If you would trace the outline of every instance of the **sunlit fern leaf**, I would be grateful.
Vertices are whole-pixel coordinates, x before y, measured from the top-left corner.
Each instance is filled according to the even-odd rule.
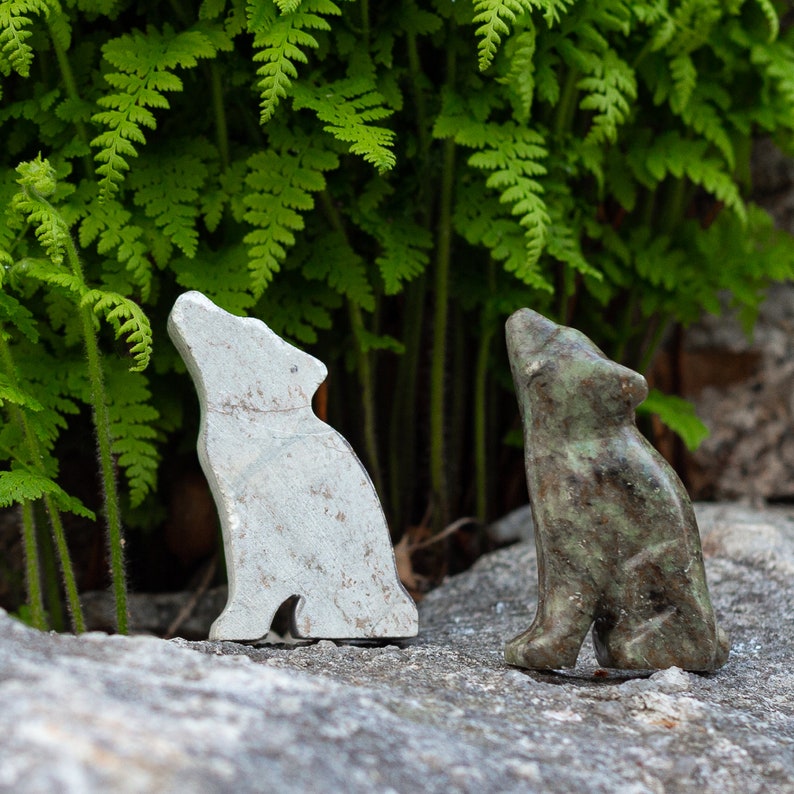
[[[283,12],[270,0],[247,3],[248,29],[254,36],[255,62],[264,64],[257,69],[259,80],[257,87],[260,93],[260,122],[264,125],[271,119],[280,102],[289,95],[292,85],[298,74],[295,63],[307,63],[306,49],[317,49],[319,43],[312,31],[330,31],[330,25],[325,16],[337,16],[341,14],[339,7],[331,0],[284,0],[279,5],[295,7]]]
[[[39,154],[35,160],[20,163],[17,167],[19,191],[12,199],[11,206],[13,210],[23,216],[32,227],[39,242],[53,263],[58,266],[63,260],[65,248],[69,237],[69,231],[60,214],[56,212],[46,199],[55,192],[57,184],[55,171],[51,164]]]
[[[103,317],[113,327],[116,337],[125,339],[134,362],[131,371],[138,372],[144,370],[148,365],[152,351],[152,334],[150,322],[139,306],[134,302],[117,293],[95,289],[90,289],[82,297],[81,306],[90,306],[96,315]]]
[[[81,503],[79,499],[68,494],[53,480],[37,472],[27,469],[17,468],[9,471],[0,472],[0,506],[7,507],[13,504],[21,504],[38,500],[45,496],[50,497],[59,509],[95,521],[95,514]]]
[[[34,56],[32,47],[27,41],[32,34],[30,27],[33,21],[31,15],[49,16],[50,10],[48,3],[43,0],[3,0],[0,4],[0,73],[9,74],[12,70],[23,77],[28,77]]]
[[[505,50],[509,66],[507,73],[504,77],[499,78],[499,82],[509,86],[515,97],[516,115],[520,120],[528,121],[531,112],[535,89],[535,66],[536,30],[529,20],[525,29],[511,37],[506,45]]]
[[[254,155],[248,161],[249,170],[246,180],[246,193],[244,200],[246,211],[244,218],[254,229],[245,236],[244,241],[249,247],[251,281],[254,295],[259,298],[287,255],[287,250],[295,244],[295,232],[304,229],[303,213],[312,209],[314,205],[313,193],[323,190],[326,184],[323,173],[338,167],[338,159],[336,155],[305,140],[295,137],[295,152],[287,150],[280,152],[272,148]]]
[[[134,203],[143,208],[146,216],[154,219],[155,224],[169,240],[187,256],[194,257],[198,243],[199,233],[196,227],[200,211],[199,198],[208,175],[208,168],[200,154],[211,154],[187,141],[180,142],[174,141],[174,146],[179,150],[164,156],[157,154],[139,167],[129,180],[129,186],[134,192]]]
[[[113,450],[119,467],[123,472],[129,487],[130,502],[133,507],[139,505],[147,494],[156,488],[158,466],[160,459],[156,444],[158,434],[155,425],[159,417],[157,410],[151,406],[151,395],[146,377],[138,372],[133,372],[123,367],[111,365],[107,367],[106,378],[110,398],[108,406]]]
[[[476,34],[480,39],[478,43],[479,65],[481,71],[485,71],[491,64],[503,39],[510,34],[511,28],[519,17],[529,14],[536,9],[542,13],[548,26],[558,22],[562,13],[572,4],[573,0],[474,0],[474,14],[473,23],[480,26],[476,29]]]
[[[301,4],[301,0],[274,0],[279,9],[282,14],[286,14],[295,12]]]
[[[118,71],[106,74],[105,79],[117,91],[99,98],[98,104],[107,109],[93,115],[92,121],[108,129],[90,141],[92,146],[98,150],[94,157],[100,164],[97,169],[102,199],[108,199],[115,193],[129,168],[129,158],[137,156],[136,146],[147,142],[142,128],[156,129],[156,118],[149,108],[169,108],[164,92],[182,91],[182,80],[172,71],[178,68],[194,68],[200,59],[215,55],[215,49],[209,37],[197,30],[175,33],[171,27],[166,25],[161,32],[150,26],[145,33],[138,31],[112,39],[102,47],[104,59]]]
[[[374,87],[374,83],[366,77],[341,80],[320,86],[310,87],[306,85],[296,86],[294,90],[294,105],[295,109],[308,108],[313,110],[319,119],[327,124],[323,129],[339,140],[350,144],[349,150],[371,163],[380,171],[390,170],[396,163],[393,147],[395,133],[390,129],[373,124],[392,115],[393,111],[384,104],[384,98]]]
[[[680,437],[690,451],[695,451],[710,434],[708,428],[699,418],[692,403],[679,397],[664,394],[656,389],[651,389],[645,401],[637,409],[637,413],[643,415],[656,415],[660,421]]]
[[[780,20],[776,8],[771,0],[754,0],[760,8],[766,20],[769,30],[769,34],[768,41],[771,42],[778,38],[780,27]]]
[[[725,91],[720,90],[716,87],[709,86],[703,88],[697,87],[687,103],[681,110],[681,119],[696,132],[715,146],[723,156],[729,168],[734,169],[736,159],[731,135],[723,117],[717,109],[718,103],[726,107],[731,100]],[[709,101],[710,96],[714,96],[715,102]]]
[[[611,49],[607,49],[600,58],[598,67],[592,75],[582,78],[577,86],[588,94],[580,102],[580,109],[594,111],[593,119],[585,140],[586,144],[597,145],[606,142],[613,143],[617,138],[619,128],[627,119],[637,95],[637,88],[634,70]]]
[[[318,239],[302,267],[302,273],[307,279],[324,281],[331,290],[349,299],[366,311],[372,311],[375,307],[374,294],[366,272],[364,261],[339,232],[331,232]]]
[[[118,200],[97,198],[89,206],[89,210],[79,226],[79,239],[82,246],[86,247],[96,240],[97,252],[102,255],[113,256],[126,269],[144,300],[149,297],[153,275],[153,264],[149,247],[143,238],[145,232],[138,223],[132,221],[133,216]]]
[[[179,257],[173,260],[170,265],[171,270],[175,273],[177,282],[182,288],[199,290],[224,309],[234,314],[245,315],[254,303],[255,299],[250,289],[250,282],[248,248],[241,244],[233,246],[227,246],[221,253],[200,249],[195,258]]]

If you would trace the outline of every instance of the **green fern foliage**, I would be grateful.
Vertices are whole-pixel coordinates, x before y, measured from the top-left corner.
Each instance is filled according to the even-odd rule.
[[[390,169],[397,163],[393,151],[394,131],[371,123],[385,119],[392,115],[392,110],[387,107],[383,96],[367,78],[339,81],[315,88],[303,86],[294,90],[294,105],[296,109],[310,108],[325,125],[324,130],[330,133],[338,140],[350,144],[349,151],[372,163],[381,173]]]
[[[311,210],[315,204],[312,194],[323,190],[326,184],[324,172],[337,168],[339,163],[337,155],[330,151],[302,144],[309,141],[298,137],[280,152],[271,149],[252,156],[248,161],[249,171],[245,182],[250,191],[245,198],[245,219],[254,229],[245,236],[244,241],[249,247],[250,257],[251,286],[256,296],[261,295],[281,265],[296,240],[295,233],[301,231],[305,224],[302,213]]]
[[[146,140],[142,128],[155,129],[157,125],[155,116],[149,108],[168,109],[169,103],[163,92],[182,91],[183,82],[174,72],[174,68],[194,68],[200,59],[212,57],[216,52],[211,40],[199,30],[176,33],[170,26],[164,26],[163,33],[150,26],[145,34],[138,31],[114,39],[105,44],[102,51],[105,59],[116,71],[105,74],[105,79],[117,92],[99,98],[98,104],[108,109],[93,115],[92,121],[109,129],[92,139],[91,145],[98,149],[95,158],[100,164],[96,171],[101,178],[99,184],[104,199],[112,196],[123,179],[125,171],[129,170],[129,158],[137,156],[136,144],[145,144]]]
[[[129,346],[129,351],[134,363],[130,370],[134,372],[141,372],[148,366],[152,351],[152,333],[149,320],[137,304],[121,295],[103,290],[91,289],[84,293],[80,302],[80,307],[90,307],[95,314],[102,316],[114,329],[116,338],[124,338]]]
[[[51,479],[31,470],[25,469],[13,469],[0,472],[0,506],[8,507],[14,504],[22,504],[39,500],[46,496],[51,497],[59,510],[72,513],[90,520],[95,520],[95,514],[84,506],[77,498],[69,495]]]
[[[330,0],[281,0],[277,2],[259,0],[247,4],[248,29],[254,36],[254,46],[257,50],[253,61],[264,64],[257,69],[261,99],[260,110],[260,120],[263,125],[271,119],[281,100],[289,95],[293,81],[299,76],[295,62],[306,64],[309,60],[304,50],[319,48],[319,43],[314,31],[329,31],[331,26],[325,16],[338,16],[341,12],[338,6]]]
[[[0,4],[0,71],[7,76],[12,70],[23,77],[28,77],[35,53],[28,40],[31,36],[32,15],[49,16],[50,8],[45,0],[3,0]]]

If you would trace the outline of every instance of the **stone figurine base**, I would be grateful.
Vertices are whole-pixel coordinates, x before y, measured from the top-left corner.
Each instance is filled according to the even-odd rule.
[[[527,483],[533,512],[538,561],[539,595],[536,615],[531,627],[506,644],[505,657],[510,664],[537,670],[574,667],[581,644],[592,624],[596,658],[605,667],[632,669],[660,669],[675,666],[692,671],[711,671],[726,663],[729,647],[726,635],[717,627],[707,586],[697,525],[689,497],[675,473],[635,427],[634,409],[648,394],[644,377],[610,360],[581,332],[557,325],[527,308],[509,317],[506,330],[509,357],[524,426]]]
[[[179,297],[169,319],[169,332],[196,385],[202,413],[198,452],[221,518],[229,584],[229,601],[210,631],[210,639],[255,640],[266,635],[279,605],[297,595],[294,620],[296,636],[307,638],[382,638],[415,636],[418,630],[417,608],[399,581],[388,529],[377,494],[366,471],[344,438],[313,414],[311,399],[328,372],[320,361],[285,342],[259,320],[232,316],[195,291]]]

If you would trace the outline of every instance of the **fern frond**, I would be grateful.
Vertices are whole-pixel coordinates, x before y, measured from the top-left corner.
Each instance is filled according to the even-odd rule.
[[[486,247],[495,261],[503,262],[504,271],[518,275],[522,282],[539,292],[552,293],[554,288],[537,265],[527,267],[527,255],[526,236],[524,230],[508,212],[495,196],[483,193],[480,184],[473,182],[468,185],[462,185],[458,191],[454,219],[456,231],[472,245],[482,245]]]
[[[57,186],[55,170],[46,159],[42,160],[40,153],[35,160],[21,163],[16,169],[19,176],[17,180],[21,190],[12,198],[12,209],[22,215],[34,229],[34,233],[50,259],[57,266],[63,261],[64,253],[69,237],[69,231],[62,217],[46,199],[53,194]]]
[[[270,285],[257,306],[257,312],[275,332],[284,337],[305,344],[313,344],[317,342],[317,330],[327,330],[332,328],[332,312],[338,310],[343,301],[342,297],[337,293],[328,289],[324,282],[297,278],[298,271],[286,273]]]
[[[33,50],[27,41],[33,33],[28,29],[32,23],[30,15],[37,14],[46,18],[50,12],[49,6],[45,0],[3,0],[0,4],[0,71],[8,75],[12,70],[23,77],[28,77],[34,56]]]
[[[256,70],[260,80],[257,86],[260,92],[260,121],[264,125],[271,119],[280,101],[288,96],[293,81],[297,76],[296,62],[307,63],[306,48],[315,49],[320,46],[317,39],[310,31],[318,30],[325,31],[330,30],[330,25],[324,16],[337,16],[341,14],[339,7],[331,0],[282,0],[277,4],[271,0],[260,0],[260,2],[249,2],[247,6],[248,28],[254,35],[254,46],[258,51],[254,56],[254,61],[264,63]]]
[[[525,229],[526,245],[526,261],[524,267],[515,274],[520,278],[532,272],[546,244],[550,219],[543,195],[543,186],[534,178],[546,174],[547,170],[543,162],[547,155],[544,138],[535,131],[509,123],[498,125],[484,125],[487,143],[482,150],[471,155],[468,161],[471,166],[490,172],[486,180],[486,187],[498,189],[500,202],[510,205],[512,214],[518,216],[520,225]]]
[[[335,292],[349,299],[366,311],[373,311],[375,307],[374,294],[366,272],[364,261],[352,248],[341,233],[331,232],[318,239],[302,267],[302,274],[309,280],[322,281]]]
[[[79,243],[85,248],[96,240],[98,253],[102,255],[112,254],[132,278],[133,283],[138,287],[144,300],[148,298],[151,288],[153,264],[151,260],[149,248],[143,238],[144,230],[136,223],[132,222],[132,215],[118,200],[111,198],[104,200],[97,196],[88,206],[88,210],[79,227]]]
[[[688,103],[697,83],[697,73],[692,59],[688,53],[682,52],[673,57],[670,62],[670,67],[673,84],[673,90],[670,100],[670,104],[673,111],[680,114],[682,110]]]
[[[598,145],[606,142],[615,143],[619,128],[627,119],[637,95],[637,85],[633,69],[611,49],[607,49],[599,59],[597,66],[592,75],[582,78],[577,86],[588,94],[580,102],[580,109],[596,112],[585,140],[586,145]]]
[[[108,368],[106,376],[110,398],[108,406],[113,452],[129,486],[130,502],[132,507],[138,506],[149,492],[156,488],[157,472],[160,456],[156,444],[158,432],[154,425],[159,418],[159,412],[151,406],[151,395],[146,377],[130,370],[116,366]]]
[[[116,339],[124,337],[135,363],[129,370],[139,373],[148,366],[152,351],[152,334],[150,322],[144,313],[136,303],[117,293],[95,289],[90,289],[81,298],[81,307],[89,306],[99,316],[104,316],[105,320],[114,328]]]
[[[213,57],[215,49],[208,36],[197,30],[175,33],[171,27],[166,25],[162,33],[149,26],[145,35],[139,31],[121,36],[106,43],[102,49],[105,60],[118,71],[106,74],[105,79],[117,92],[101,97],[97,104],[109,109],[93,115],[92,121],[109,129],[92,140],[91,145],[99,150],[94,157],[100,164],[97,171],[102,199],[110,198],[117,190],[129,166],[128,159],[137,156],[136,144],[144,144],[146,140],[142,127],[156,129],[156,118],[149,108],[168,108],[169,104],[163,92],[182,91],[182,80],[172,71],[178,67],[193,68],[201,58]]]
[[[198,200],[208,175],[207,165],[190,141],[175,141],[171,144],[178,150],[178,154],[169,152],[167,156],[154,155],[139,167],[129,180],[129,186],[134,192],[134,203],[143,208],[147,217],[153,218],[156,226],[161,229],[166,238],[189,257],[194,257],[198,242],[198,232],[196,225],[200,210]]]
[[[9,339],[8,325],[15,327],[26,339],[35,344],[39,338],[39,333],[32,313],[14,297],[4,291],[0,291],[0,338]]]
[[[53,480],[32,470],[18,468],[7,471],[0,472],[0,506],[7,507],[13,504],[22,504],[35,501],[45,496],[49,496],[61,511],[68,512],[95,521],[95,514],[81,503],[79,499],[68,494]]]
[[[536,31],[530,20],[525,30],[511,37],[505,49],[509,66],[507,74],[497,80],[508,86],[516,98],[516,117],[523,122],[529,121],[535,89],[535,67]]]
[[[379,228],[378,237],[382,253],[376,257],[375,262],[379,269],[384,283],[384,292],[388,295],[398,294],[402,289],[404,284],[424,272],[429,262],[429,252],[433,244],[432,236],[428,230],[406,218],[394,217]]]
[[[183,257],[172,260],[169,268],[175,273],[177,283],[186,290],[194,289],[202,292],[227,311],[239,315],[245,315],[255,303],[255,299],[250,290],[249,259],[247,246],[240,244],[223,248],[221,252],[201,251],[195,259]]]
[[[391,116],[393,111],[385,105],[384,97],[374,87],[374,83],[367,77],[340,80],[319,87],[295,86],[293,92],[295,109],[308,108],[313,110],[321,121],[326,122],[325,131],[331,133],[336,139],[350,144],[349,150],[371,163],[381,172],[391,169],[397,163],[392,149],[395,133],[391,130],[370,123]]]
[[[21,276],[35,279],[50,286],[62,289],[79,297],[83,294],[84,286],[82,279],[67,268],[48,259],[25,257],[14,264],[10,271],[11,276],[15,278]]]
[[[715,26],[720,22],[726,10],[722,0],[682,0],[671,14],[658,25],[651,41],[653,50],[664,50],[671,56],[683,53],[691,53],[707,43]]]
[[[510,33],[511,25],[515,24],[516,20],[524,15],[529,16],[534,9],[542,10],[546,23],[550,26],[559,21],[560,16],[574,0],[474,0],[474,14],[473,23],[481,25],[474,31],[480,39],[478,46],[480,71],[485,71],[492,63],[502,39]]]
[[[287,249],[295,244],[295,232],[304,229],[303,213],[313,208],[314,200],[311,194],[325,189],[324,172],[336,168],[339,162],[336,155],[299,136],[294,137],[294,153],[288,149],[282,152],[271,149],[253,155],[248,161],[249,172],[246,178],[246,185],[250,192],[243,198],[246,207],[245,220],[255,228],[245,236],[244,241],[249,247],[252,288],[256,297],[260,296],[285,258]]]
[[[556,195],[550,202],[551,223],[548,232],[548,240],[545,251],[556,260],[565,264],[574,270],[584,275],[599,281],[603,279],[603,274],[588,261],[583,252],[581,242],[581,223],[573,222],[565,218],[561,207],[558,203]]]
[[[645,166],[656,184],[669,174],[678,179],[686,177],[694,184],[699,185],[736,212],[741,219],[746,219],[746,210],[737,186],[730,174],[725,171],[724,164],[715,158],[707,156],[708,143],[703,140],[685,140],[676,132],[671,131],[658,137],[647,152]]]
[[[776,8],[771,0],[754,0],[762,12],[766,20],[769,30],[768,42],[772,42],[778,38],[780,27],[780,20]]]
[[[35,412],[41,411],[43,408],[42,404],[31,395],[22,389],[9,378],[0,373],[0,407],[3,403],[8,402]]]
[[[731,98],[718,86],[711,85],[703,88],[699,86],[695,89],[688,102],[681,110],[681,119],[696,132],[715,146],[724,157],[729,168],[733,169],[735,165],[735,154],[732,139],[722,117],[715,106],[728,107]],[[713,97],[714,103],[708,100]]]

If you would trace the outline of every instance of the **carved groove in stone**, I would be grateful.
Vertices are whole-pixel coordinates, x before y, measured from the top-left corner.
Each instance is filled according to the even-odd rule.
[[[582,641],[592,624],[597,660],[604,666],[629,669],[659,669],[674,666],[693,671],[712,671],[726,662],[730,643],[717,626],[707,587],[699,534],[690,499],[674,471],[635,427],[634,409],[648,394],[644,377],[610,360],[582,333],[556,324],[526,308],[509,317],[506,328],[508,352],[523,422],[528,490],[532,504],[539,570],[538,611],[530,628],[506,644],[505,653],[508,663],[533,669],[574,667]]]
[[[169,333],[187,366],[198,392],[202,416],[197,450],[220,514],[229,582],[229,603],[210,629],[210,639],[255,640],[267,634],[277,608],[290,597],[299,596],[294,618],[296,635],[308,638],[369,638],[414,636],[418,630],[417,608],[399,581],[387,526],[380,502],[367,472],[345,439],[312,412],[311,398],[328,373],[323,363],[284,341],[258,319],[231,316],[197,291],[179,296],[169,318]]]

